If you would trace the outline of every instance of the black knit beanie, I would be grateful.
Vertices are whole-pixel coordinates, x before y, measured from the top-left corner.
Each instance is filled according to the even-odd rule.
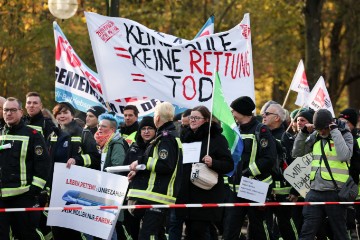
[[[313,119],[314,111],[311,109],[303,111],[300,110],[300,112],[298,116],[298,117],[302,117],[306,119],[309,123],[313,123]]]
[[[346,109],[341,112],[340,113],[339,118],[343,118],[350,122],[355,127],[356,127],[358,120],[358,114],[356,110],[352,108],[348,108]]]
[[[96,116],[97,119],[101,114],[102,114],[106,112],[106,111],[103,107],[99,106],[94,106],[90,108],[86,111],[89,112],[90,112]]]
[[[239,113],[246,116],[250,116],[252,115],[252,111],[255,109],[255,105],[253,101],[250,97],[246,96],[242,96],[234,100],[231,104],[230,107]]]
[[[153,117],[147,116],[143,117],[143,118],[139,124],[139,130],[145,126],[154,127],[152,128],[156,129],[154,122],[154,121]]]
[[[313,119],[313,123],[315,127],[315,129],[320,130],[327,128],[330,124],[332,121],[333,123],[333,118],[331,112],[325,109],[320,109],[314,114]]]

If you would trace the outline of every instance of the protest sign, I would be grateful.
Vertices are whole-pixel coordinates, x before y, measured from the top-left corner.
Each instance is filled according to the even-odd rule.
[[[202,142],[195,142],[191,143],[182,143],[183,151],[183,164],[192,163],[198,163],[200,158],[200,154],[201,150]]]
[[[55,101],[60,102],[70,102],[74,107],[80,111],[85,112],[92,106],[102,106],[107,109],[106,100],[102,92],[102,86],[98,74],[90,69],[80,58],[75,51],[57,23],[55,21],[53,24],[56,50],[55,73]],[[151,99],[146,97],[127,97],[125,98],[117,98],[114,100],[108,102],[111,111],[116,113],[121,121],[123,118],[123,109],[127,104],[135,105],[139,111],[139,117],[142,118],[143,116],[152,115],[155,107],[160,101],[155,99]],[[175,113],[181,113],[186,109],[175,106]]]
[[[284,173],[284,177],[297,191],[304,199],[307,193],[310,189],[310,174],[311,168],[312,154],[308,154],[297,158],[285,169]]]
[[[128,186],[128,181],[126,177],[114,174],[99,171],[74,165],[70,169],[66,168],[66,164],[60,163],[55,163],[52,190],[51,194],[50,207],[79,206],[122,206]],[[69,228],[104,239],[110,239],[116,223],[119,212],[117,209],[109,209],[107,210],[71,210],[49,211],[48,216],[47,225]]]
[[[263,203],[265,202],[267,193],[268,192],[269,184],[264,182],[249,178],[243,176],[240,183],[239,190],[237,196],[246,199],[256,202]]]
[[[103,16],[93,13],[85,12],[90,37],[97,67],[102,82],[103,94],[110,100],[132,96],[145,96],[171,102],[179,106],[190,108],[199,105],[210,107],[210,101],[212,97],[213,77],[213,71],[216,70],[220,76],[226,101],[229,103],[239,96],[249,96],[254,100],[254,82],[252,58],[250,22],[249,14],[245,14],[242,22],[230,30],[225,32],[207,35],[190,41],[167,35],[150,29],[136,22],[126,19]]]

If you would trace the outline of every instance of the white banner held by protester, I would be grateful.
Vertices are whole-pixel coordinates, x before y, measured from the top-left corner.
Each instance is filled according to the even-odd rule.
[[[320,109],[326,109],[331,112],[332,116],[335,117],[334,111],[333,108],[330,97],[325,84],[324,78],[321,76],[312,90],[309,96],[308,101],[308,106],[316,111]]]
[[[62,163],[55,163],[52,190],[50,203],[50,207],[81,206],[122,206],[128,187],[128,179],[123,176],[103,172],[73,165],[70,169],[66,168],[66,164]],[[116,224],[119,213],[118,209],[110,209],[106,210],[73,210],[49,211],[48,216],[47,225],[63,227],[72,229],[104,239],[110,239]]]
[[[310,93],[310,90],[305,71],[304,64],[302,60],[300,60],[300,61],[297,68],[291,83],[290,88],[292,90],[296,92],[298,92],[297,98],[295,104],[301,107],[307,107],[306,102],[307,104],[307,99]]]
[[[264,182],[253,179],[248,178],[243,176],[241,179],[240,185],[239,187],[239,191],[237,195],[239,197],[260,203],[264,203],[266,199],[267,191],[268,193],[269,184]]]
[[[104,95],[110,100],[132,96],[143,96],[146,92],[146,97],[160,99],[183,107],[190,108],[200,105],[210,106],[213,82],[213,69],[220,73],[224,94],[228,103],[240,96],[249,96],[254,100],[254,80],[252,58],[250,22],[249,14],[245,14],[241,23],[228,31],[200,37],[193,40],[186,40],[160,33],[128,19],[103,16],[93,13],[85,12],[86,19],[95,59],[102,83]]]
[[[286,180],[290,183],[301,196],[305,198],[305,197],[307,193],[310,189],[310,174],[311,168],[312,154],[309,153],[301,157],[296,158],[285,170],[283,175]]]
[[[78,56],[58,24],[55,21],[53,24],[56,50],[55,59],[55,100],[58,102],[70,102],[74,107],[80,111],[85,112],[92,106],[101,106],[107,108],[103,94],[100,80],[98,74],[90,69]],[[151,99],[144,97],[129,97],[113,100],[108,102],[111,111],[116,113],[118,117],[122,120],[123,116],[123,109],[127,104],[135,105],[139,111],[139,117],[141,117],[153,114],[155,106],[160,101],[155,99]],[[175,113],[182,113],[185,109],[175,106]]]

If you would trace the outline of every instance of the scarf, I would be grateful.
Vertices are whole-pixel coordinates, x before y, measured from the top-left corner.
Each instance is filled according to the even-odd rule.
[[[103,147],[108,145],[108,144],[111,140],[114,134],[113,132],[110,132],[106,134],[101,134],[100,136],[99,132],[96,132],[94,136],[95,139],[97,143],[100,147],[101,149],[105,148]]]

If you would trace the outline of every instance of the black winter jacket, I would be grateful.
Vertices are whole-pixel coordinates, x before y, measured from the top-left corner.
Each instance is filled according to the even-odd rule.
[[[187,203],[223,203],[225,199],[225,188],[223,179],[223,175],[233,170],[234,165],[227,141],[223,135],[221,134],[222,130],[220,126],[213,122],[210,131],[210,138],[209,155],[212,159],[212,165],[211,169],[215,171],[219,174],[218,178],[218,182],[211,190],[205,190],[198,187],[191,183],[190,178],[192,163],[184,164],[184,170],[181,188],[177,202],[178,204]],[[176,214],[191,220],[212,221],[221,221],[223,208],[185,208],[183,209],[177,209]],[[202,142],[199,162],[202,162],[202,158],[206,155],[209,129],[209,123],[204,123],[194,132],[189,128],[183,132],[181,139],[182,143]]]

